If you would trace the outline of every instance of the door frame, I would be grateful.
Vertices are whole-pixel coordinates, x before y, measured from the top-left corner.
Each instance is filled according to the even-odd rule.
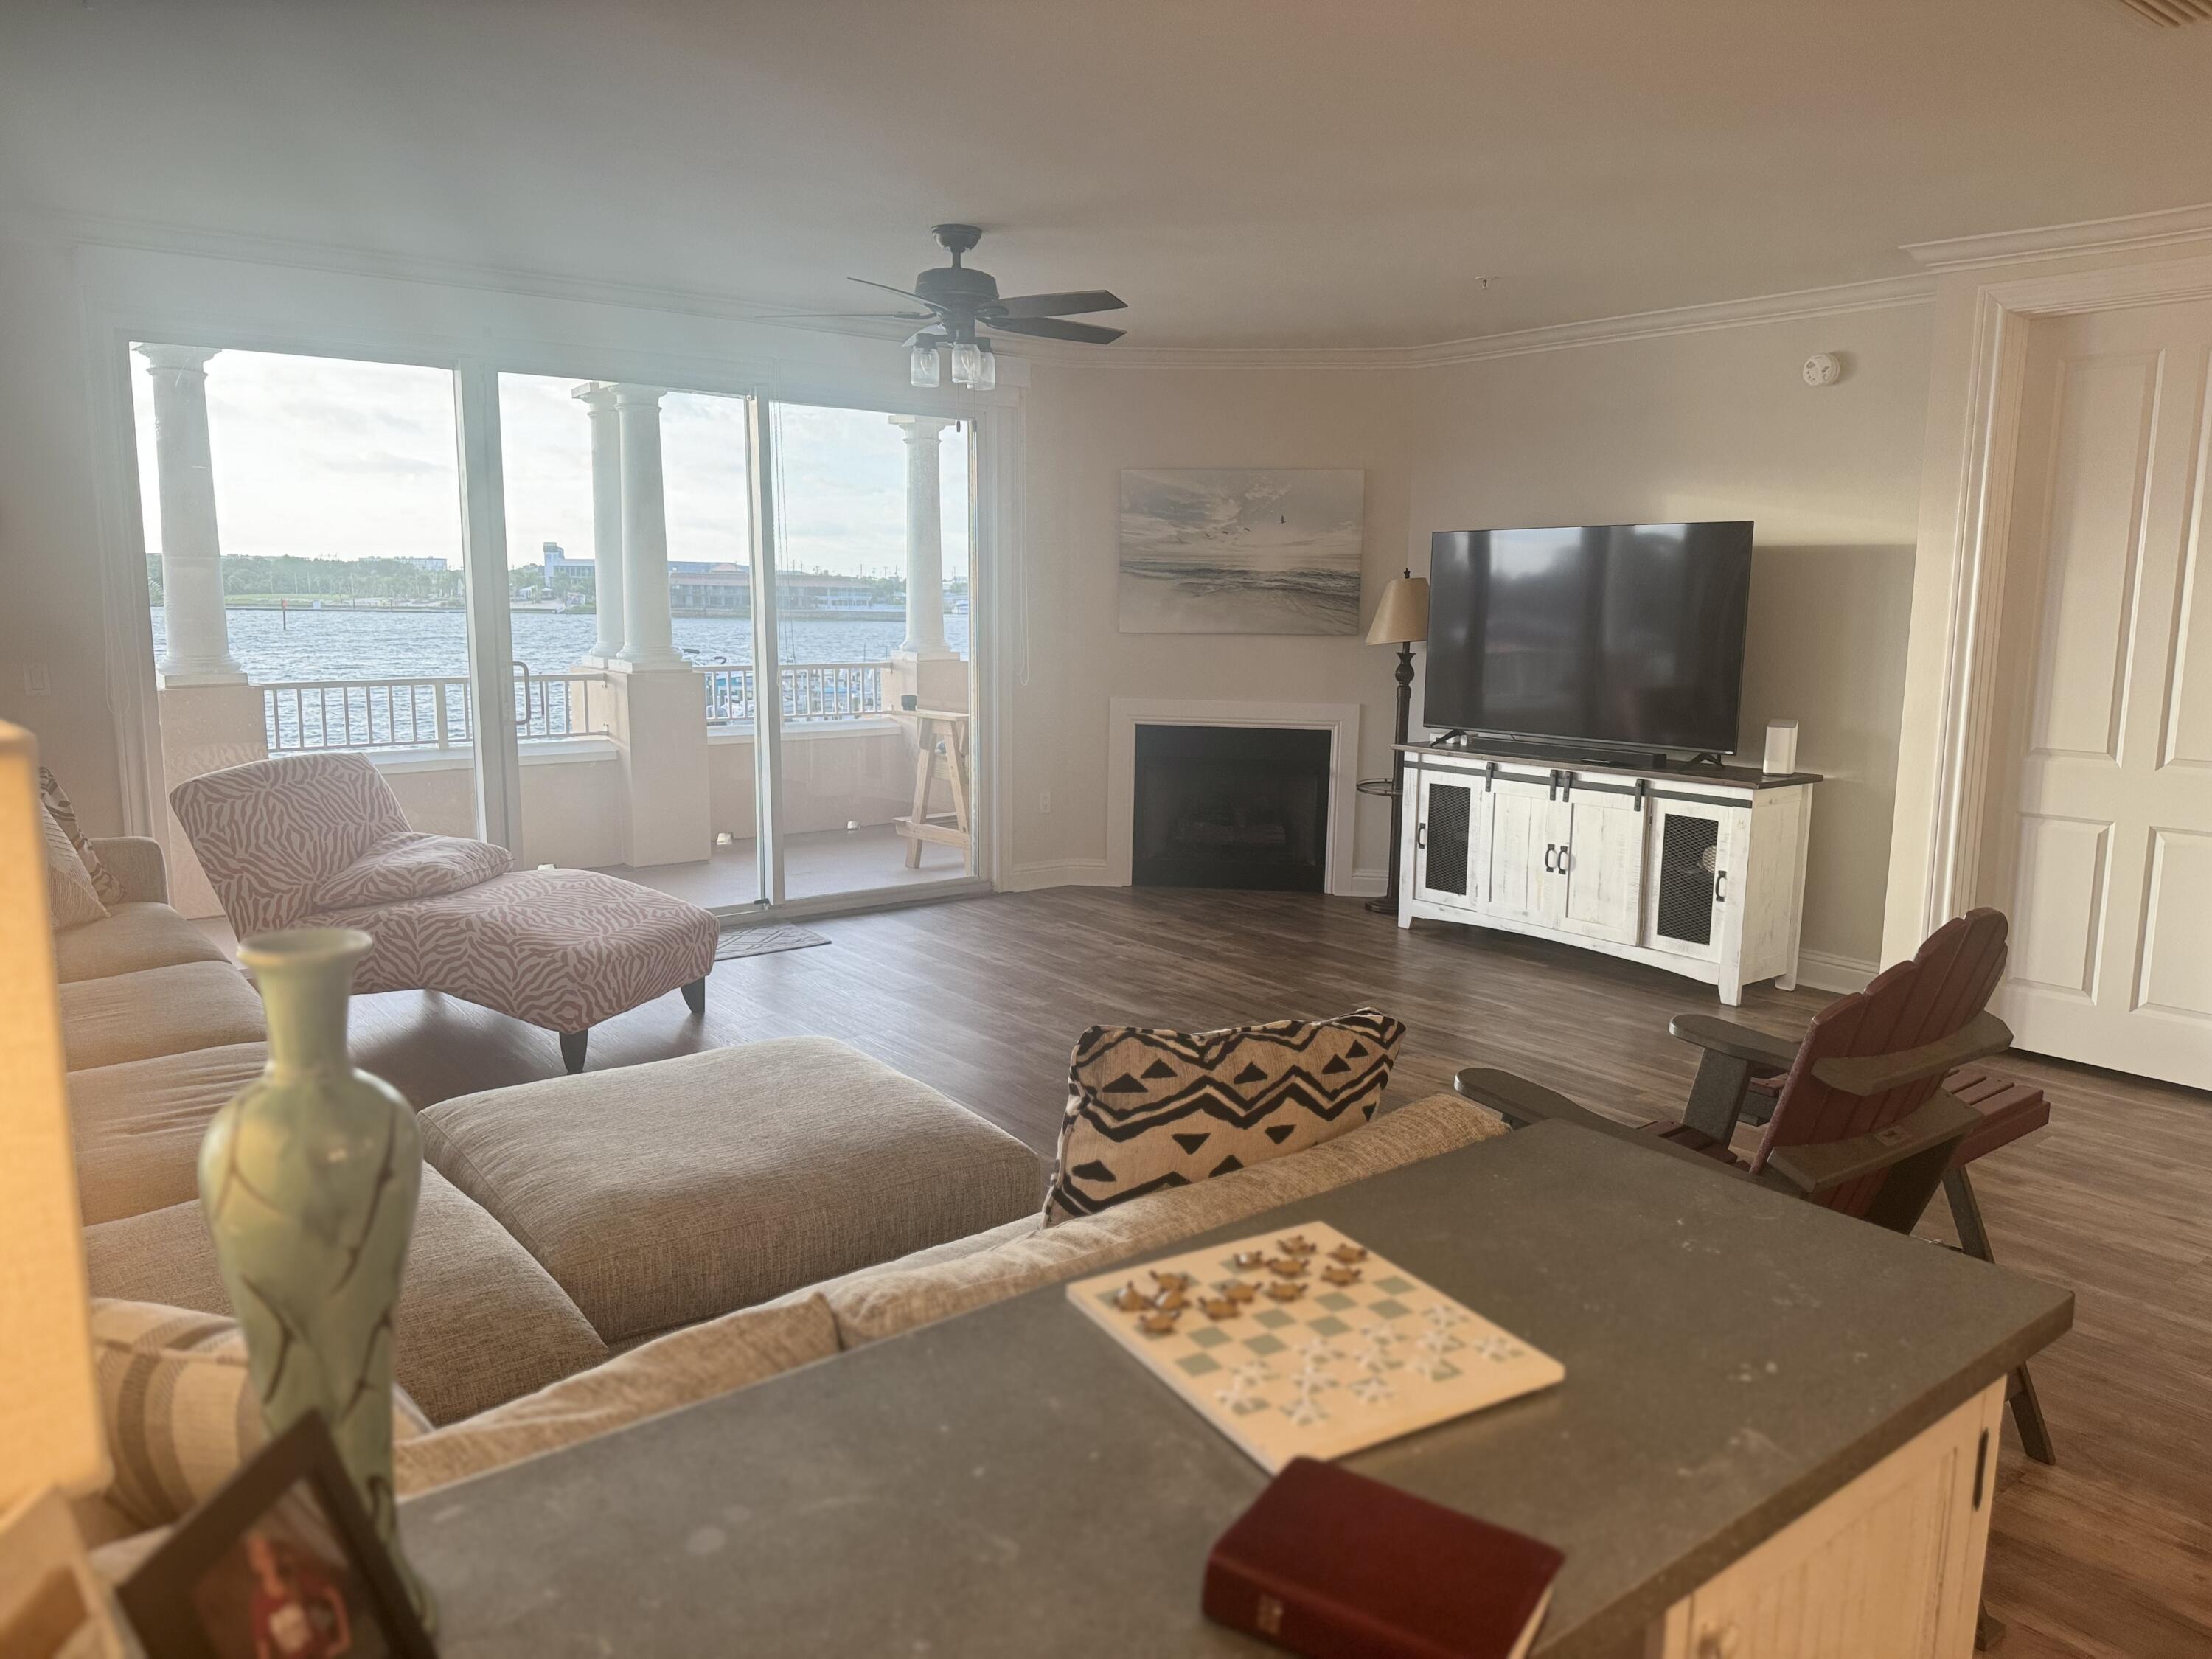
[[[1987,283],[1973,293],[1965,424],[1953,497],[1953,526],[1931,790],[1917,939],[1972,905],[1983,872],[1992,775],[1999,763],[2000,657],[2004,589],[2014,534],[2013,501],[2031,327],[2038,319],[2212,299],[2212,255]]]

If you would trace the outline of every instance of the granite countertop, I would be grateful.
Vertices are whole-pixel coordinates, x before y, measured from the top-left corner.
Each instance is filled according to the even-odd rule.
[[[404,1504],[406,1547],[440,1597],[447,1656],[817,1655],[1255,1655],[1270,1650],[1205,1622],[1197,1609],[1206,1552],[1267,1477],[1067,1303],[1057,1285]],[[2070,1292],[1571,1126],[1548,1123],[1379,1176],[1155,1252],[1326,1220],[1565,1361],[1563,1385],[1354,1455],[1347,1467],[1558,1545],[1567,1554],[1538,1659],[1627,1652],[1664,1608],[2067,1329]]]

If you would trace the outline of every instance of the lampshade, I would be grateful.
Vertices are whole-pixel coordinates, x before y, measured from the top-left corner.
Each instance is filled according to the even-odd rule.
[[[104,1486],[109,1468],[95,1395],[89,1328],[88,1294],[65,1092],[52,937],[46,891],[45,846],[39,813],[35,744],[27,732],[0,721],[0,1512],[52,1484],[81,1495]]]
[[[1413,577],[1410,573],[1391,580],[1376,611],[1367,639],[1367,643],[1383,646],[1426,641],[1428,633],[1429,585],[1427,579]]]

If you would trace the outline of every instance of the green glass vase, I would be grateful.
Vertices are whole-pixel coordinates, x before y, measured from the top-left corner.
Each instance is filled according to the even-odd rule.
[[[396,1534],[392,1434],[395,1309],[422,1181],[421,1138],[411,1109],[391,1085],[350,1064],[346,1027],[353,973],[373,940],[357,929],[300,928],[251,938],[241,945],[239,959],[252,973],[265,1008],[270,1054],[264,1072],[216,1113],[201,1146],[198,1181],[222,1276],[246,1340],[251,1375],[272,1437],[313,1409],[322,1412],[354,1483],[426,1623],[433,1618],[428,1596],[401,1554]]]

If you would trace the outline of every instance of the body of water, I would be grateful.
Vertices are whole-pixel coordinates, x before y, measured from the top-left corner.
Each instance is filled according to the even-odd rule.
[[[455,678],[465,675],[468,665],[465,618],[460,611],[398,611],[293,608],[288,612],[258,608],[228,611],[229,649],[253,682]],[[781,622],[780,655],[787,665],[885,660],[904,638],[903,622],[884,617]],[[514,655],[535,674],[572,670],[596,640],[596,619],[589,615],[519,611],[511,614]],[[675,645],[700,667],[753,660],[750,617],[678,617],[672,623]],[[969,616],[949,613],[945,619],[948,643],[964,658],[968,654]],[[151,611],[156,658],[166,649],[166,611],[157,605]]]

